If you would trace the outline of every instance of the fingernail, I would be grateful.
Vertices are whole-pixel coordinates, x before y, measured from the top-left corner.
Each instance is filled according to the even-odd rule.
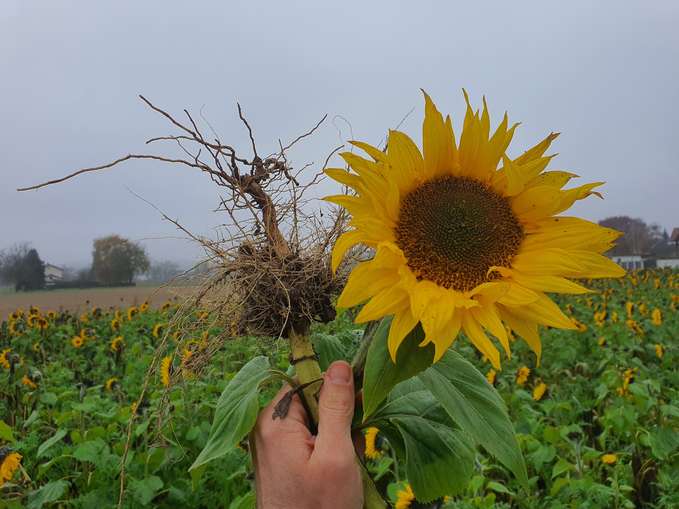
[[[348,384],[351,380],[352,375],[352,371],[351,367],[348,363],[341,361],[337,361],[332,364],[329,368],[327,374],[329,378],[332,383],[343,384]]]

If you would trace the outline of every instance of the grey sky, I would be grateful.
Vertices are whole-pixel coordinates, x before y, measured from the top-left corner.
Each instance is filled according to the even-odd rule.
[[[153,258],[189,261],[200,254],[189,242],[173,239],[178,233],[145,203],[128,192],[127,186],[197,232],[209,235],[222,219],[211,211],[217,203],[217,191],[208,179],[184,169],[139,162],[35,192],[17,194],[14,188],[60,176],[76,168],[104,163],[128,153],[142,151],[145,138],[171,132],[164,121],[144,108],[136,96],[139,92],[170,111],[203,110],[224,141],[248,146],[235,112],[235,100],[241,101],[263,148],[274,150],[277,138],[291,139],[314,124],[324,113],[349,119],[354,137],[375,143],[413,107],[417,108],[401,128],[419,140],[422,109],[420,87],[428,90],[442,111],[452,113],[458,130],[464,105],[460,89],[465,86],[477,104],[485,93],[495,120],[507,109],[511,119],[522,122],[511,149],[516,154],[552,130],[562,132],[553,149],[561,154],[551,167],[579,173],[581,181],[606,180],[604,202],[593,197],[576,206],[575,212],[595,221],[613,213],[639,216],[668,228],[679,225],[679,148],[677,122],[679,115],[679,1],[471,2],[333,2],[121,1],[117,2],[1,0],[0,23],[0,249],[18,241],[30,241],[51,263],[77,265],[89,263],[92,238],[115,232],[144,242]],[[340,134],[331,122],[292,155],[296,164],[322,161],[341,136],[349,137],[345,124],[337,118]]]

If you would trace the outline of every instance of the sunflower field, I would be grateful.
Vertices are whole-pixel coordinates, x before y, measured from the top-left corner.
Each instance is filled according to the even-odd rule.
[[[211,339],[225,332],[207,320],[206,313],[195,313],[196,338],[178,349],[169,325],[179,303],[170,301],[158,308],[89,309],[81,313],[58,312],[33,308],[15,311],[0,327],[0,508],[81,507],[116,507],[119,499],[123,470],[125,495],[121,507],[254,507],[253,483],[247,440],[228,454],[197,469],[188,470],[207,442],[218,397],[235,373],[253,356],[267,355],[272,365],[285,369],[289,353],[285,340],[245,337],[225,340],[206,368],[194,373],[190,360]],[[466,486],[461,492],[425,505],[417,501],[387,439],[377,427],[364,427],[366,465],[396,507],[497,508],[668,508],[679,507],[679,375],[676,371],[679,323],[679,273],[667,270],[631,272],[626,278],[588,282],[594,293],[558,298],[558,303],[576,323],[577,330],[544,330],[541,364],[523,343],[514,341],[512,357],[499,370],[465,341],[456,342],[455,349],[484,373],[508,406],[528,468],[528,490],[480,448]],[[333,359],[352,357],[363,331],[351,322],[351,311],[340,313],[333,322],[315,326],[311,334],[323,368]],[[263,406],[277,388],[274,384],[260,396]],[[128,434],[128,425],[134,412],[137,416]],[[148,384],[144,398],[138,401],[144,384]]]

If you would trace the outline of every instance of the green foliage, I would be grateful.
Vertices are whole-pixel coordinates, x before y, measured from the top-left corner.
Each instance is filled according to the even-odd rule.
[[[420,348],[416,330],[400,350],[396,365],[388,358],[385,329],[378,332],[368,354],[364,383],[365,416],[357,415],[356,428],[377,427],[376,454],[366,463],[379,489],[394,501],[409,482],[419,499],[411,507],[441,504],[447,509],[498,508],[630,508],[667,509],[679,507],[679,372],[675,369],[679,353],[679,274],[668,271],[647,271],[616,281],[593,282],[596,294],[558,298],[560,306],[585,326],[578,331],[542,330],[543,361],[536,367],[534,356],[520,339],[512,343],[513,356],[494,377],[494,392],[484,378],[491,366],[461,337],[439,363],[430,367],[433,351]],[[154,354],[169,355],[178,347],[171,337],[165,347],[152,333],[154,324],[170,322],[177,305],[143,311],[128,319],[126,310],[120,310],[119,331],[110,327],[116,311],[88,310],[83,314],[54,313],[43,330],[28,314],[0,324],[0,353],[8,349],[8,369],[0,365],[0,448],[9,447],[22,455],[21,468],[0,490],[0,508],[51,507],[108,508],[118,500],[120,468],[126,450],[127,428]],[[250,509],[255,505],[246,435],[259,408],[268,402],[278,385],[265,383],[272,370],[286,371],[289,357],[284,342],[247,337],[226,341],[203,371],[193,373],[181,363],[181,349],[173,362],[173,383],[166,389],[155,372],[137,412],[127,456],[124,508],[220,507]],[[322,367],[339,358],[351,360],[364,332],[342,312],[335,321],[314,327],[312,336]],[[211,440],[219,457],[188,471]],[[518,385],[515,374],[522,365],[532,369],[525,384]],[[521,485],[518,451],[524,456],[528,489]],[[627,301],[634,304],[631,316],[643,333],[635,332],[627,323]],[[125,346],[118,352],[111,351],[111,340],[122,335]],[[656,325],[650,315],[655,307],[662,311],[662,323]],[[546,383],[546,394],[535,399],[533,393],[540,383]],[[195,339],[208,328],[196,319]],[[83,334],[86,339],[79,349],[70,340]],[[211,337],[222,331],[216,326],[206,331]],[[603,321],[593,316],[604,309],[607,313]],[[106,382],[114,377],[118,382],[108,390]],[[511,421],[518,440],[511,441]]]
[[[189,470],[193,470],[211,461],[221,457],[235,447],[253,428],[259,411],[259,390],[261,383],[269,377],[270,364],[268,358],[262,356],[258,356],[249,361],[236,375],[225,388],[219,398],[207,443]]]
[[[374,336],[368,352],[365,367],[363,387],[363,405],[364,419],[370,416],[377,407],[386,397],[395,385],[414,376],[432,364],[434,355],[434,348],[432,344],[423,348],[418,346],[425,336],[422,329],[419,325],[404,339],[397,352],[396,363],[392,361],[388,351],[387,339],[391,318],[385,318],[380,324]]]

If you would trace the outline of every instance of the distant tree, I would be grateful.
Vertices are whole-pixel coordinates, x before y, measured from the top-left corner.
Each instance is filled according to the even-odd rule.
[[[149,267],[149,261],[143,248],[138,244],[116,235],[96,239],[93,244],[93,254],[92,273],[97,281],[106,285],[111,285],[132,282],[135,275],[147,271]]]
[[[11,284],[15,286],[16,291],[25,291],[42,289],[45,285],[45,267],[36,250],[31,248],[29,244],[25,243],[15,245],[0,254],[0,279],[6,284]]]
[[[649,225],[639,218],[632,218],[628,216],[613,216],[605,219],[599,222],[600,225],[618,230],[623,232],[623,236],[618,240],[615,247],[609,251],[609,254],[618,255],[640,255],[647,254],[658,240],[662,239],[662,233],[659,225],[655,224]]]
[[[169,281],[181,274],[182,270],[178,264],[168,260],[163,261],[155,261],[151,262],[149,271],[148,272],[148,277],[151,282],[164,283]]]

